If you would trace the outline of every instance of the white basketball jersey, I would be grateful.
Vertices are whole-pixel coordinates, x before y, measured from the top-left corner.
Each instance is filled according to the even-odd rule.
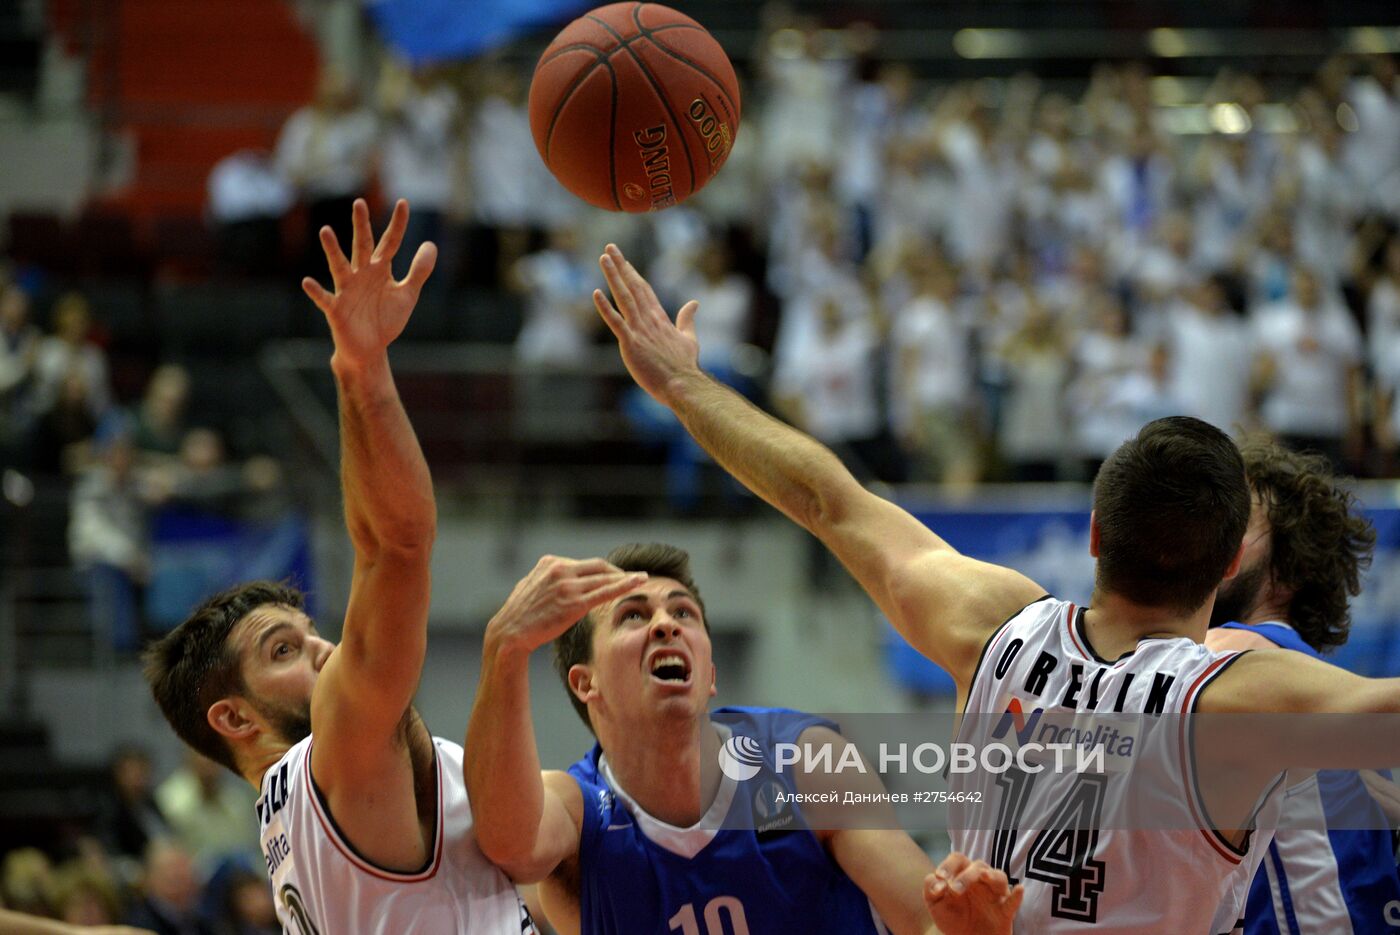
[[[360,856],[339,831],[323,797],[313,784],[310,771],[312,736],[296,744],[264,774],[256,807],[261,829],[261,845],[273,886],[278,917],[287,935],[403,935],[410,932],[455,935],[529,935],[536,932],[511,882],[480,851],[472,834],[472,817],[462,774],[463,750],[459,745],[434,737],[437,801],[436,834],[429,862],[416,873],[386,871]]]
[[[1102,770],[1053,769],[1041,753],[1040,768],[953,772],[950,789],[971,801],[950,808],[953,848],[998,867],[1027,887],[1015,922],[1016,935],[1053,935],[1070,932],[1218,935],[1239,931],[1251,879],[1270,842],[1283,778],[1267,790],[1255,812],[1259,829],[1242,851],[1214,832],[1198,799],[1189,741],[1183,742],[1185,715],[1191,713],[1202,689],[1240,654],[1213,652],[1186,638],[1144,639],[1133,652],[1113,662],[1097,657],[1084,635],[1082,608],[1047,597],[1024,608],[989,639],[974,675],[958,739],[979,746],[993,742],[1030,754],[1046,742],[1071,738],[1076,747],[1101,748],[1106,755]]]

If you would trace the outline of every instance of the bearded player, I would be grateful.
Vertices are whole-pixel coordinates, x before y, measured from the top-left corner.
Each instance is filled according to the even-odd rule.
[[[461,779],[462,751],[456,744],[431,736],[411,705],[424,661],[436,512],[430,474],[390,373],[386,348],[402,331],[437,258],[433,244],[421,245],[403,282],[394,281],[390,268],[408,222],[408,205],[400,200],[377,247],[373,241],[366,203],[354,203],[352,253],[346,258],[329,227],[320,232],[335,292],[307,278],[302,286],[329,322],[340,411],[342,488],[346,523],[356,557],[340,644],[325,640],[302,608],[302,594],[280,585],[257,581],[213,596],[147,653],[147,677],[162,711],[185,743],[244,777],[259,793],[256,810],[263,850],[283,930],[300,935],[415,932],[517,935],[535,930],[508,879],[484,858],[472,835],[473,817]]]

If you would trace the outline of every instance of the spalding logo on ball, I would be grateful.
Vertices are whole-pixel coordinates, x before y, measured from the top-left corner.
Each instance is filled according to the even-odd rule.
[[[676,205],[700,190],[718,172],[732,149],[740,118],[738,83],[732,64],[716,40],[694,20],[670,8],[652,3],[625,2],[599,7],[569,24],[542,54],[530,87],[529,112],[534,141],[547,167],[569,191],[598,208],[642,213]]]

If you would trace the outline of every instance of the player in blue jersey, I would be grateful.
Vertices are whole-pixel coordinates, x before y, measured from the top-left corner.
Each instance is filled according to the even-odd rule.
[[[624,546],[603,559],[576,561],[546,556],[519,585],[487,628],[480,685],[467,736],[466,778],[482,850],[518,882],[541,881],[540,894],[549,920],[560,932],[581,935],[906,935],[994,935],[1008,932],[1023,890],[1009,890],[1005,874],[955,854],[937,869],[907,834],[898,830],[808,831],[802,807],[785,800],[805,791],[802,778],[772,768],[774,743],[843,744],[832,723],[793,711],[745,708],[707,710],[716,685],[708,627],[685,552],[667,545]],[[529,710],[528,667],[531,652],[556,639],[556,663],[575,707],[598,739],[597,747],[567,771],[541,773]]]
[[[1253,500],[1240,574],[1220,588],[1206,645],[1221,650],[1288,648],[1316,658],[1346,641],[1350,624],[1348,599],[1361,591],[1360,571],[1369,563],[1376,536],[1366,519],[1354,513],[1354,497],[1334,482],[1328,462],[1322,457],[1296,453],[1267,440],[1251,440],[1241,446]],[[1385,819],[1358,772],[1329,770],[1315,773],[1288,789],[1280,826],[1251,887],[1245,918],[1246,935],[1317,935],[1400,932],[1400,885]]]

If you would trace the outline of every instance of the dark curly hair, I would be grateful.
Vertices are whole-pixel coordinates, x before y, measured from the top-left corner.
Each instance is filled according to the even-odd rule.
[[[1294,452],[1266,438],[1247,439],[1240,447],[1250,485],[1266,509],[1271,530],[1269,568],[1275,583],[1295,590],[1288,606],[1289,623],[1307,644],[1322,653],[1347,642],[1350,625],[1349,599],[1361,591],[1361,573],[1370,565],[1377,535],[1369,521],[1358,513],[1356,497],[1336,482],[1328,460],[1319,454]]]

